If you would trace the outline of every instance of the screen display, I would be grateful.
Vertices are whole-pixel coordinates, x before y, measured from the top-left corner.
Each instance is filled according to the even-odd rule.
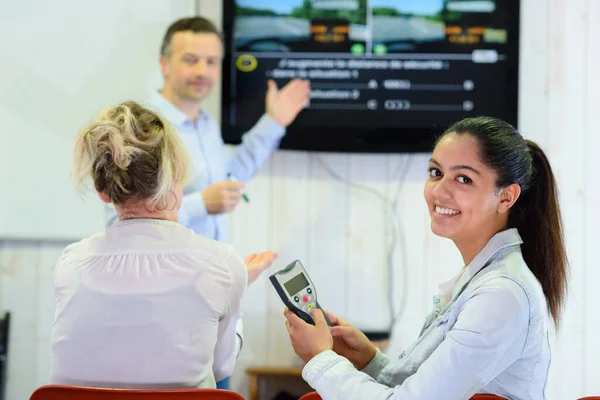
[[[285,289],[287,290],[290,296],[293,296],[309,285],[308,281],[303,273],[301,273],[296,276],[284,284]]]
[[[250,129],[265,111],[264,96],[268,79],[273,79],[280,88],[294,78],[308,79],[311,84],[310,101],[287,131],[281,147],[332,150],[361,150],[360,146],[377,151],[430,150],[431,139],[453,122],[466,117],[485,115],[498,117],[516,125],[518,69],[518,1],[510,0],[228,0],[224,4],[226,47],[223,93],[223,119],[224,137],[227,142],[239,142],[242,133]]]

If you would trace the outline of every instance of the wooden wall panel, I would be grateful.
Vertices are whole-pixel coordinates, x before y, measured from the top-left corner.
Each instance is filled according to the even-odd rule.
[[[563,214],[564,230],[571,267],[569,304],[564,315],[562,326],[556,337],[553,358],[555,365],[571,365],[568,370],[554,368],[551,377],[551,392],[561,398],[568,398],[575,388],[578,391],[582,390],[583,382],[582,358],[584,353],[581,338],[583,319],[581,312],[583,299],[581,296],[585,282],[585,259],[584,242],[580,239],[584,233],[585,209],[582,189],[585,184],[585,158],[581,156],[585,153],[585,108],[581,103],[586,84],[585,63],[586,48],[585,47],[586,27],[584,23],[584,0],[568,1],[554,1],[550,10],[550,47],[549,122],[545,147],[549,152],[560,190],[560,199]]]
[[[285,151],[280,151],[272,156],[270,170],[271,174],[270,191],[271,198],[269,247],[279,252],[280,259],[275,267],[283,267],[295,259],[306,260],[310,251],[309,233],[311,226],[309,216],[311,212],[309,201],[311,195],[310,182],[307,178],[309,169],[309,157],[307,152]],[[274,289],[268,288],[267,293],[267,322],[264,333],[267,339],[268,346],[267,361],[268,365],[291,365],[298,364],[302,361],[294,353],[284,324],[286,320],[283,316],[284,305]]]
[[[348,218],[347,271],[348,309],[345,319],[363,330],[384,330],[389,328],[390,319],[386,290],[387,270],[386,250],[388,234],[390,226],[389,215],[388,185],[389,157],[382,155],[350,155],[350,178],[353,184],[350,188],[350,199]]]
[[[348,157],[343,154],[311,154],[309,162],[310,182],[309,214],[310,222],[309,242],[311,251],[303,262],[318,290],[318,298],[324,308],[343,317],[348,314],[347,304],[349,294],[347,290],[347,255],[348,221],[350,197],[350,188],[348,183],[350,166]]]
[[[11,312],[11,321],[8,351],[7,399],[27,399],[35,387],[37,381],[38,327],[40,314],[38,302],[40,277],[40,250],[37,243],[31,245],[20,242],[3,242],[0,260],[1,290],[0,294],[2,307]]]
[[[588,31],[587,36],[584,41],[587,45],[585,79],[585,87],[582,96],[581,102],[574,99],[580,107],[585,108],[585,124],[584,137],[585,149],[583,155],[585,159],[585,170],[581,172],[584,178],[584,194],[585,230],[580,240],[584,243],[585,257],[580,267],[585,271],[585,284],[580,295],[581,301],[581,313],[584,320],[581,333],[582,346],[584,350],[583,359],[582,383],[583,387],[580,393],[584,395],[600,395],[600,369],[597,362],[600,357],[600,321],[597,308],[598,286],[600,279],[600,268],[598,268],[598,258],[597,249],[600,236],[600,207],[598,206],[600,197],[600,182],[596,175],[598,156],[598,149],[600,149],[600,135],[598,131],[598,115],[600,108],[600,77],[596,69],[600,66],[600,26],[600,2],[595,0],[587,0],[587,17],[585,21]]]
[[[37,386],[49,383],[51,363],[51,338],[55,307],[54,284],[54,268],[64,248],[64,244],[60,243],[44,244],[39,242],[39,266],[36,298],[37,302],[38,317],[36,330],[37,338],[37,357],[36,361],[37,373]]]
[[[242,201],[231,215],[230,222],[231,242],[240,256],[244,258],[250,254],[269,250],[269,240],[271,229],[270,165],[267,163],[256,177],[246,186],[245,191],[250,200],[249,204]],[[264,310],[268,303],[268,298],[267,294],[271,285],[267,280],[267,272],[249,287],[243,304],[244,346],[238,360],[231,384],[244,394],[247,390],[247,380],[245,376],[245,369],[251,365],[261,365],[266,363],[269,346],[263,329],[267,324],[267,315]],[[275,262],[275,266],[279,265],[281,258]]]

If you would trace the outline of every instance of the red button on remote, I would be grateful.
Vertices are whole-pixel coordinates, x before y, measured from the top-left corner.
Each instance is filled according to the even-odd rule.
[[[303,301],[303,302],[307,303],[308,302],[308,298],[305,294],[305,297],[304,295],[302,299]]]

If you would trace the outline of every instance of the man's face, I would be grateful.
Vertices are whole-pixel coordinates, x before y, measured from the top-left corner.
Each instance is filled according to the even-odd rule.
[[[169,54],[160,57],[161,68],[165,81],[165,87],[181,101],[199,103],[209,94],[215,82],[220,79],[223,54],[222,43],[218,35],[211,33],[195,33],[191,31],[176,32],[171,39]]]

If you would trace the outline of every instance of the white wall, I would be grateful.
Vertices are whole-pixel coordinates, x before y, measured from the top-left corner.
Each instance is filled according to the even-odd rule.
[[[231,218],[232,240],[241,254],[272,248],[280,253],[280,266],[290,260],[300,258],[316,282],[323,305],[365,328],[384,328],[388,322],[386,253],[391,219],[384,203],[371,189],[381,194],[388,201],[398,198],[397,219],[402,234],[396,245],[394,272],[396,308],[405,294],[407,307],[394,331],[395,339],[390,352],[395,354],[414,339],[438,282],[454,274],[461,266],[460,258],[452,244],[431,235],[422,196],[427,155],[345,155],[279,151],[247,189],[252,203],[240,205]],[[595,173],[595,150],[600,147],[600,136],[596,133],[594,114],[600,107],[600,79],[591,68],[600,65],[600,46],[595,39],[600,37],[600,2],[593,0],[522,0],[522,63],[520,127],[525,135],[539,142],[548,152],[558,177],[571,267],[571,291],[562,329],[555,343],[549,390],[550,398],[559,400],[600,393],[600,376],[596,361],[600,355],[600,323],[597,316],[594,284],[600,280],[600,271],[595,264],[594,239],[600,235],[600,210],[596,205],[600,189]],[[53,315],[51,269],[65,242],[0,242],[0,309],[10,309],[14,314],[9,366],[8,399],[25,399],[35,387],[46,382],[49,366],[49,336]],[[264,276],[250,288],[245,304],[246,345],[237,366],[233,385],[246,396],[247,384],[243,370],[250,365],[300,365],[289,344],[282,316],[282,305]],[[219,2],[201,1],[201,9],[212,15]],[[332,178],[320,162],[351,183],[347,184]],[[82,34],[95,34],[95,28],[81,25]],[[116,14],[119,9],[116,0],[105,6],[113,6]],[[211,107],[217,112],[217,102],[213,97]]]
[[[0,238],[73,240],[93,234],[104,227],[104,207],[95,200],[95,194],[90,192],[83,200],[72,188],[69,176],[74,134],[106,105],[118,103],[126,99],[147,99],[149,93],[160,87],[162,80],[157,63],[161,38],[170,19],[193,11],[194,2],[188,0],[176,2],[158,1],[151,8],[141,1],[119,2],[88,2],[31,0],[14,2],[4,0],[0,15],[0,46],[2,78],[0,85],[0,144],[0,182],[9,190],[0,197]]]

